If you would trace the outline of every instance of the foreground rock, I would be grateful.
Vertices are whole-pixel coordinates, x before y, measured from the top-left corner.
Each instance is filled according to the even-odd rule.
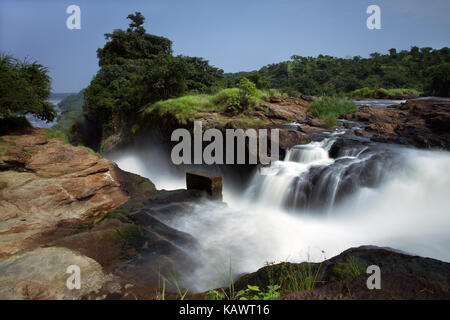
[[[104,273],[101,266],[94,260],[84,256],[79,255],[68,249],[54,247],[52,248],[39,248],[21,255],[20,254],[0,262],[0,298],[5,299],[77,299],[91,292],[98,292],[108,282],[113,280],[113,276]],[[69,274],[66,273],[66,269],[71,265],[75,265],[79,267],[82,272],[82,278],[83,284],[79,290],[71,290],[67,288],[66,283]]]
[[[102,158],[83,147],[75,147],[56,139],[47,139],[47,130],[34,130],[25,135],[0,136],[0,299],[155,299],[160,293],[159,286],[163,277],[167,277],[181,266],[184,273],[188,273],[195,265],[185,250],[197,244],[192,236],[174,229],[168,225],[173,218],[188,211],[205,193],[199,189],[159,192],[149,180],[120,170],[114,163]],[[79,266],[82,273],[82,290],[69,290],[66,286],[66,268],[71,265]],[[167,283],[167,290],[174,289]]]
[[[55,139],[47,139],[41,135],[1,136],[3,151],[0,155],[0,258],[17,253],[34,246],[34,240],[40,233],[53,228],[61,221],[72,219],[83,221],[92,221],[119,205],[127,201],[130,197],[125,185],[121,183],[122,172],[115,164],[91,153],[83,147],[74,147]]]
[[[416,146],[420,148],[437,148],[450,149],[450,101],[432,100],[410,100],[405,103],[386,109],[367,106],[360,107],[359,112],[346,116],[347,120],[362,122],[367,125],[365,130],[373,134],[372,140],[383,142],[396,143]]]
[[[388,248],[384,248],[372,246],[361,246],[363,247],[349,249],[337,256],[320,263],[283,263],[264,267],[256,272],[244,276],[235,283],[235,289],[241,289],[249,285],[257,285],[263,288],[271,284],[278,284],[282,286],[283,295],[281,299],[352,299],[356,300],[361,299],[450,299],[450,264],[433,259],[414,256]],[[366,272],[366,268],[371,265],[377,265],[381,270],[381,290],[368,290],[366,283],[369,276]],[[307,280],[313,280],[313,288],[309,290],[303,289],[311,285]]]

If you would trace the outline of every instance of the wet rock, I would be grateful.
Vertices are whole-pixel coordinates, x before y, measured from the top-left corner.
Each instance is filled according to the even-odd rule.
[[[356,140],[343,138],[340,138],[335,141],[331,147],[329,151],[329,157],[336,159],[343,156],[352,154],[361,150],[364,146],[361,142]]]
[[[450,149],[450,101],[432,100],[410,100],[392,108],[387,109],[365,106],[360,107],[359,111],[346,117],[347,119],[366,123],[366,130],[374,133],[373,141],[386,142],[413,145],[420,148],[439,148]]]
[[[282,151],[286,150],[293,146],[301,144],[305,144],[311,141],[311,137],[307,134],[294,129],[279,129],[279,146],[281,150]],[[281,153],[281,159],[283,155]]]
[[[222,200],[222,177],[219,175],[212,174],[204,172],[196,171],[187,171],[186,174],[186,184],[188,190],[197,190],[204,191],[214,200]]]

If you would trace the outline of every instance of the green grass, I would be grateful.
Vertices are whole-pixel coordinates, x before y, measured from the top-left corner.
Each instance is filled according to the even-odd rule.
[[[338,118],[344,115],[352,113],[359,111],[358,110],[356,103],[352,101],[348,101],[337,98],[323,97],[313,102],[308,108],[308,111],[312,116],[320,119],[324,121],[324,125],[329,128],[336,126],[338,123]]]
[[[267,268],[269,283],[276,283],[280,284],[282,293],[285,294],[292,292],[304,290],[313,290],[318,283],[321,282],[322,278],[321,264],[315,264],[306,262],[299,265],[286,263],[282,263],[272,268]]]
[[[351,279],[357,277],[362,274],[364,274],[366,269],[363,264],[360,263],[355,257],[350,257],[343,262],[337,263],[329,272],[328,277],[327,275],[329,281],[339,281],[347,279]]]
[[[182,288],[178,280],[178,275],[174,263],[171,259],[167,258],[167,260],[170,264],[167,277],[160,272],[158,273],[159,277],[159,284],[162,279],[162,288],[158,295],[161,300],[166,300],[167,292],[166,284],[170,286],[175,289],[175,300],[185,300],[186,297],[189,291],[189,288],[187,289]]]
[[[175,117],[180,123],[185,124],[193,120],[195,115],[199,112],[207,110],[212,111],[217,111],[217,106],[212,103],[210,96],[204,95],[192,95],[190,96],[185,96],[161,101],[157,102],[152,105],[148,107],[143,111],[143,115],[146,116],[156,115],[160,117],[163,117],[167,115],[171,115]]]
[[[142,114],[143,118],[155,116],[158,117],[172,116],[180,123],[184,125],[192,121],[203,112],[228,112],[239,113],[243,108],[248,109],[253,108],[256,104],[269,99],[269,93],[265,91],[257,90],[254,96],[250,97],[248,104],[245,108],[241,105],[240,89],[236,88],[230,88],[219,91],[216,95],[207,95],[203,94],[195,95],[189,95],[157,102],[143,109]]]

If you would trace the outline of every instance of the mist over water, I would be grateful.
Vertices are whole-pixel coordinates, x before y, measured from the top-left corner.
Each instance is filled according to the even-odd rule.
[[[334,256],[351,247],[366,245],[387,246],[414,254],[450,261],[450,196],[450,152],[424,151],[402,147],[388,146],[369,148],[365,146],[351,146],[341,149],[335,159],[329,156],[330,149],[335,142],[335,136],[309,145],[295,147],[288,152],[284,161],[278,161],[256,173],[245,193],[238,193],[224,185],[224,200],[228,206],[204,200],[196,206],[194,212],[186,214],[173,222],[170,226],[193,235],[199,242],[199,248],[189,254],[198,258],[202,266],[193,274],[182,279],[182,284],[194,291],[202,291],[223,285],[231,262],[234,276],[255,271],[268,262],[282,262],[321,261]],[[185,188],[184,175],[175,176],[161,163],[152,162],[148,166],[142,159],[142,154],[133,153],[115,158],[121,168],[149,177],[160,188]]]

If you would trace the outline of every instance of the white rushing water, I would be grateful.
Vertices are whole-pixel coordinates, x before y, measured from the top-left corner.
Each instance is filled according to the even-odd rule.
[[[366,245],[388,246],[418,255],[450,261],[450,173],[450,153],[402,148],[396,150],[399,156],[393,160],[394,166],[389,166],[380,159],[369,171],[384,170],[383,182],[375,187],[359,186],[339,202],[334,203],[334,194],[344,184],[343,173],[351,176],[361,174],[360,167],[367,168],[365,161],[377,153],[367,153],[364,148],[348,148],[338,160],[330,159],[328,152],[333,142],[331,138],[292,149],[287,153],[285,161],[278,161],[256,174],[247,193],[235,194],[225,186],[224,200],[229,207],[206,201],[197,205],[193,213],[184,215],[173,223],[173,227],[193,235],[201,243],[198,251],[191,253],[201,261],[202,267],[187,279],[183,279],[184,285],[194,290],[206,290],[223,284],[220,279],[227,272],[230,262],[235,275],[255,271],[268,262],[293,261],[320,261],[334,256],[351,247]],[[294,189],[299,195],[302,189],[294,186],[306,174],[313,172],[317,168],[326,168],[317,180],[316,194],[325,194],[333,199],[321,209],[298,209],[295,205],[287,210],[285,205],[287,194]],[[138,157],[129,155],[118,160],[120,167],[160,181],[165,177],[159,167],[146,166],[138,161]],[[322,190],[321,183],[336,184],[330,189]],[[168,186],[176,180],[168,179]]]

